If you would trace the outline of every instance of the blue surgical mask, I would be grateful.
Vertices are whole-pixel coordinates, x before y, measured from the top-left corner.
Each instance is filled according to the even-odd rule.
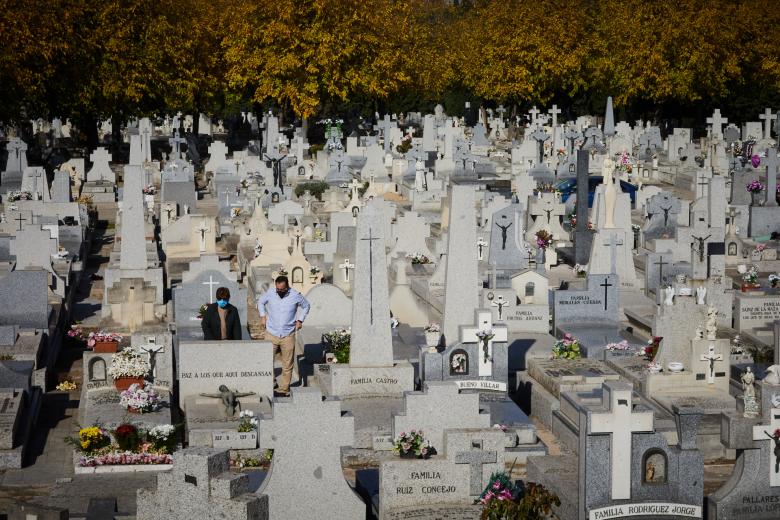
[[[228,300],[220,299],[221,300],[217,300],[216,304],[217,303],[219,307],[224,309],[227,305],[228,304]]]

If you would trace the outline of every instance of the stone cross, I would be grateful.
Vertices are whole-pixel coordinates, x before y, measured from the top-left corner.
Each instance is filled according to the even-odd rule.
[[[767,156],[764,160],[767,168],[767,178],[766,199],[765,206],[777,206],[776,198],[777,182],[777,176],[778,166],[780,166],[780,158],[777,154],[777,148],[773,147],[767,148]]]
[[[350,280],[349,275],[349,271],[355,268],[356,267],[355,265],[350,263],[350,259],[348,258],[346,259],[345,259],[344,263],[340,264],[339,267],[340,268],[344,269],[345,275],[345,281],[349,282]]]
[[[535,125],[537,121],[537,116],[540,112],[541,111],[537,109],[535,105],[529,111],[529,113],[531,117],[531,125]]]
[[[21,213],[19,213],[18,217],[13,220],[20,222],[19,223],[19,231],[23,230],[22,229],[23,223],[26,222],[27,218],[23,217]]]
[[[369,227],[369,236],[359,239],[362,241],[368,241],[369,249],[369,284],[370,308],[370,323],[373,324],[374,316],[373,301],[374,303],[373,292],[374,281],[373,272],[373,241],[379,240],[378,238],[373,236],[373,229]]]
[[[209,303],[214,302],[214,286],[219,285],[219,281],[214,281],[212,275],[209,276],[209,281],[207,282],[203,282],[203,285],[208,285],[209,287]]]
[[[479,370],[478,374],[480,377],[492,375],[492,355],[494,342],[506,342],[508,339],[508,329],[504,326],[493,326],[492,313],[490,310],[481,309],[476,311],[477,317],[477,324],[473,327],[463,327],[461,330],[461,343],[477,343],[482,345],[483,355],[479,356]],[[490,333],[486,336],[480,337],[480,333]]]
[[[583,136],[575,127],[569,127],[566,131],[563,136],[568,142],[567,154],[570,158],[573,155],[575,146],[575,141]]]
[[[509,305],[508,301],[504,299],[503,295],[499,295],[493,302],[492,301],[490,306],[497,307],[498,311],[498,319],[499,321],[503,319],[502,313],[505,306]]]
[[[298,135],[295,140],[294,144],[292,147],[294,152],[296,156],[296,161],[298,165],[302,164],[304,160],[304,155],[305,151],[309,149],[310,145],[305,141],[303,136]]]
[[[544,143],[551,138],[548,133],[541,128],[537,128],[530,136],[537,141],[538,149],[538,161],[537,165],[540,166],[544,163]]]
[[[391,119],[389,114],[385,114],[384,119],[380,122],[379,126],[382,130],[382,132],[384,139],[384,152],[387,153],[390,151],[391,143],[390,137],[392,125]]]
[[[657,262],[653,263],[659,267],[659,289],[662,284],[663,282],[663,266],[665,265],[669,265],[669,262],[664,262],[663,256],[660,256]]]
[[[483,257],[485,248],[488,244],[481,235],[477,242],[478,260],[483,260]]]
[[[597,127],[589,127],[584,134],[586,141],[582,148],[584,150],[588,151],[595,150],[598,152],[603,151],[605,148],[602,143],[603,135],[602,131]]]
[[[611,267],[611,273],[617,274],[616,264],[617,260],[617,246],[621,246],[624,245],[624,241],[622,239],[618,239],[614,233],[609,235],[609,238],[602,244],[610,247]],[[606,299],[606,292],[607,290],[605,286],[605,311],[607,302]]]
[[[727,122],[728,124],[728,119],[721,116],[720,109],[715,109],[712,116],[706,119],[706,123],[711,125],[711,136],[713,140],[719,140],[723,138],[722,128]]]
[[[632,405],[632,389],[626,385],[612,383],[608,383],[602,396],[602,401],[605,405],[609,404],[609,412],[594,412],[590,414],[589,434],[611,434],[610,453],[611,500],[622,500],[631,498],[631,492],[632,432],[653,432],[653,411],[634,413]]]
[[[703,172],[697,172],[697,191],[696,198],[708,197],[708,189],[710,182],[710,178],[703,174]]]
[[[174,158],[181,158],[181,144],[186,143],[186,139],[179,136],[178,130],[176,130],[173,137],[169,139],[169,143],[172,147],[172,154]]]
[[[205,238],[206,234],[212,230],[204,224],[206,223],[201,223],[200,227],[195,230],[200,233],[200,252],[206,252],[206,242]]]
[[[775,454],[774,459],[769,461],[769,471],[770,487],[776,487],[780,486],[780,458],[777,454],[780,449],[780,437],[775,436],[775,432],[780,428],[780,408],[772,408],[770,412],[770,425],[758,425],[753,427],[753,441],[774,441],[774,446],[769,450]]]
[[[552,126],[554,133],[557,126],[557,117],[561,112],[561,110],[554,104],[551,109],[548,110],[548,114],[550,114],[552,119]]]
[[[154,382],[156,378],[156,355],[161,352],[165,352],[165,346],[156,344],[154,338],[147,338],[147,345],[140,345],[138,348],[140,352],[147,355],[147,359],[151,368],[151,374]]]
[[[709,363],[708,372],[708,378],[707,380],[708,384],[715,384],[715,361],[723,361],[723,354],[715,354],[715,348],[714,344],[710,344],[708,350],[707,354],[702,354],[700,358],[701,361],[705,361]]]
[[[473,446],[470,451],[456,452],[454,462],[457,464],[468,464],[470,468],[470,496],[478,495],[482,492],[483,472],[483,464],[495,464],[497,461],[497,451],[486,451],[482,449],[480,442],[474,442],[478,446]]]
[[[766,108],[764,113],[759,115],[758,118],[764,121],[764,139],[771,139],[771,124],[776,114],[772,114],[771,108]]]

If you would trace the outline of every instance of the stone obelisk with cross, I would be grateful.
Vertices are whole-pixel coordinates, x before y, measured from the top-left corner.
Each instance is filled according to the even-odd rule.
[[[356,240],[356,253],[353,286],[353,298],[352,331],[350,353],[350,365],[359,366],[391,366],[393,361],[386,254],[384,244],[384,227],[381,210],[372,202],[361,212],[358,218]]]

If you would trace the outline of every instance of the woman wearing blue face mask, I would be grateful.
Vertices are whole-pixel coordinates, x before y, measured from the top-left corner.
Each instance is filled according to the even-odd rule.
[[[242,335],[240,317],[237,308],[229,303],[230,293],[228,289],[224,287],[219,287],[216,292],[217,301],[208,305],[201,322],[204,335],[204,340],[242,340]]]

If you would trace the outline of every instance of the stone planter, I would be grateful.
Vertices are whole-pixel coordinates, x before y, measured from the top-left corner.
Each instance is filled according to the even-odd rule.
[[[103,341],[99,342],[96,342],[92,352],[99,353],[116,353],[118,350],[119,342],[113,341]]]
[[[120,377],[115,379],[114,380],[114,384],[117,390],[121,392],[128,389],[132,384],[144,385],[144,377]]]
[[[744,283],[741,286],[741,292],[747,292],[751,291],[760,290],[761,288],[760,284],[756,284]]]
[[[431,347],[437,347],[440,339],[440,332],[431,332],[425,331],[425,338],[426,346]]]

